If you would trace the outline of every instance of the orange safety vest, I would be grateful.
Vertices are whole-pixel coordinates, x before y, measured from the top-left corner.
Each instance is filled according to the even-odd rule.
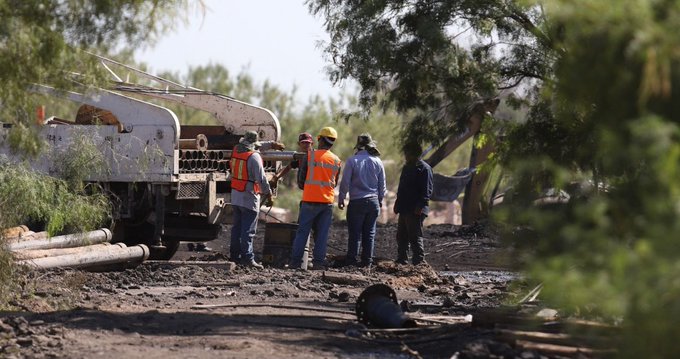
[[[260,184],[249,179],[248,175],[247,162],[250,157],[256,151],[249,151],[238,153],[237,147],[234,147],[231,156],[231,172],[232,176],[231,183],[231,189],[243,192],[246,190],[246,186],[248,182],[252,182],[256,194],[260,193]]]
[[[334,188],[336,184],[335,180],[341,168],[341,162],[339,158],[329,150],[317,150],[311,149],[307,154],[307,172],[305,180],[302,201],[306,202],[323,203],[334,203]]]

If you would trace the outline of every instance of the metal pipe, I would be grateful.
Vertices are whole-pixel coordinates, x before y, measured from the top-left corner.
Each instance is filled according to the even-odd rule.
[[[179,139],[179,149],[199,150],[203,151],[208,149],[208,140],[206,136],[202,134],[197,134],[196,138],[190,139]]]
[[[197,149],[201,151],[203,151],[207,150],[209,146],[208,139],[204,134],[198,134],[196,137]]]
[[[47,239],[48,233],[44,231],[42,232],[33,232],[29,231],[23,233],[31,233],[25,236],[11,238],[7,240],[7,243],[17,243],[31,241],[43,240]]]
[[[208,136],[209,144],[208,149],[217,150],[227,149],[231,149],[237,144],[238,140],[235,138],[221,135],[212,135]]]
[[[40,249],[17,250],[12,252],[13,257],[17,260],[25,260],[46,257],[50,257],[94,251],[100,251],[105,250],[112,245],[107,242],[104,243],[91,245],[87,246],[68,248]]]
[[[261,152],[261,156],[264,161],[282,161],[287,162],[295,160],[300,160],[307,154],[302,152],[288,151],[264,151],[266,152]]]
[[[287,161],[300,160],[307,154],[303,152],[290,151],[264,151],[259,153],[264,161]],[[224,150],[224,161],[230,161],[232,151],[230,150]]]
[[[129,247],[127,247],[122,243],[117,243],[104,250],[84,252],[57,256],[40,258],[18,261],[17,264],[31,267],[44,269],[61,267],[82,268],[92,266],[96,266],[127,262],[141,262],[145,260],[149,257],[149,248],[145,245],[141,244]]]
[[[112,236],[111,230],[104,228],[95,231],[72,234],[42,239],[33,239],[22,241],[13,241],[6,244],[6,249],[10,251],[25,249],[39,249],[62,248],[68,248],[99,243],[108,242],[111,240]]]
[[[39,240],[48,238],[48,232],[44,231],[38,232],[27,231],[29,232],[24,232],[24,235],[7,239],[7,243],[21,242],[25,241],[34,240]]]

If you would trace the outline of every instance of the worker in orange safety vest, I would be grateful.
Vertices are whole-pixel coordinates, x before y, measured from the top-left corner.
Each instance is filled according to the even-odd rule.
[[[247,131],[232,151],[230,164],[231,176],[231,203],[233,211],[233,223],[231,231],[230,252],[230,260],[243,265],[259,269],[264,267],[255,261],[253,249],[253,239],[256,233],[258,216],[260,205],[260,195],[264,196],[263,203],[268,206],[272,206],[271,190],[265,175],[262,158],[257,150],[262,144],[258,139],[257,133],[253,131]]]
[[[297,231],[293,244],[290,267],[303,269],[303,255],[311,229],[315,228],[316,236],[314,244],[312,270],[325,269],[325,262],[328,234],[332,219],[332,211],[335,198],[334,190],[338,182],[341,166],[341,160],[334,154],[330,150],[337,138],[337,131],[331,127],[323,127],[317,137],[318,149],[311,148],[307,153],[306,161],[302,161],[300,169],[302,175],[298,178],[304,178],[304,186]]]

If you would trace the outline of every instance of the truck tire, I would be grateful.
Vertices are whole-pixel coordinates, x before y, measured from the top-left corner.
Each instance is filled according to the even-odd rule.
[[[170,260],[178,250],[181,240],[185,240],[195,242],[207,242],[218,238],[221,228],[221,224],[212,224],[207,222],[207,218],[202,216],[187,216],[167,215],[165,221],[164,235],[162,235],[161,240],[165,248],[163,249],[154,248],[152,241],[154,234],[155,225],[143,220],[135,222],[131,221],[120,221],[114,225],[114,242],[122,242],[128,245],[144,244],[148,245],[151,252],[149,259],[156,260]]]
[[[151,242],[154,232],[154,225],[150,223],[133,224],[121,222],[116,224],[114,227],[114,242],[122,242],[128,245],[144,244],[149,246],[150,253],[149,260],[168,260],[172,258],[179,248],[180,241],[175,238],[169,238],[164,235],[161,239],[165,248],[161,249],[155,248]]]

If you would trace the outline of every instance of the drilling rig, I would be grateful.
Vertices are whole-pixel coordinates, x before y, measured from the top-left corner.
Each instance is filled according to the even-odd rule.
[[[45,85],[34,85],[30,91],[71,101],[79,107],[73,120],[53,117],[42,119],[39,134],[48,147],[31,164],[34,170],[56,177],[59,165],[52,154],[79,150],[73,147],[79,136],[85,136],[95,144],[105,163],[105,170],[88,172],[85,181],[96,184],[107,194],[113,205],[113,241],[129,244],[146,244],[150,246],[153,259],[170,259],[178,249],[180,241],[206,242],[217,238],[221,225],[231,219],[230,192],[231,175],[229,165],[232,149],[247,131],[256,131],[262,141],[279,142],[281,130],[277,117],[269,110],[219,94],[179,84],[104,57],[97,56],[100,63],[110,74],[112,81],[110,87],[80,92],[60,91]],[[208,113],[214,121],[213,125],[181,125],[176,114],[167,108],[151,102],[157,100],[167,101]],[[304,155],[293,151],[263,150],[262,156],[266,173],[270,176],[280,168],[282,161],[290,161]],[[13,126],[4,123],[0,131],[0,153],[17,162],[20,156],[7,146],[7,138]]]

